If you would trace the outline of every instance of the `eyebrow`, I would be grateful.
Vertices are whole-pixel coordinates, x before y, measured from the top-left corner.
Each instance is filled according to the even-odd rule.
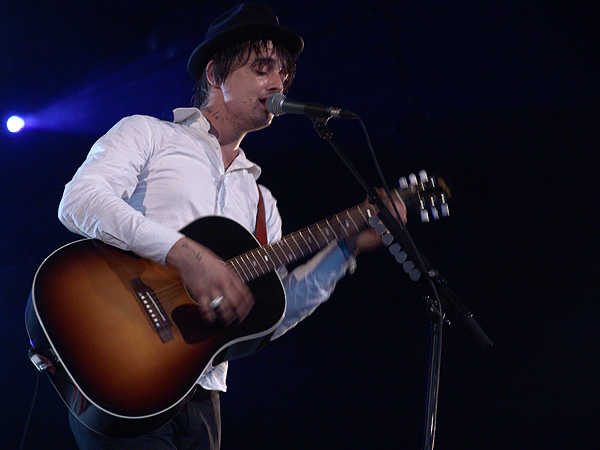
[[[275,65],[277,62],[275,58],[271,57],[258,57],[253,61],[252,66],[264,66],[272,64]]]
[[[253,68],[259,68],[261,69],[267,66],[271,66],[274,70],[277,66],[277,59],[273,57],[269,56],[262,57],[257,57],[253,62],[251,66]],[[285,69],[285,65],[281,64],[279,68],[278,72],[284,81],[288,79],[290,73]]]

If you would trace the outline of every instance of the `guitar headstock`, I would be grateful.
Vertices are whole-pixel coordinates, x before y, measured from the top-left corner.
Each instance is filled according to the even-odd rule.
[[[450,192],[443,179],[429,176],[423,169],[418,175],[413,174],[399,179],[399,188],[392,191],[392,195],[397,195],[404,203],[408,209],[412,208],[419,210],[422,222],[429,222],[431,218],[438,220],[441,216],[446,218],[449,214],[448,200],[450,196]],[[409,258],[407,253],[401,247],[399,243],[394,243],[393,237],[376,216],[371,218],[370,223],[382,237],[383,243],[388,247],[389,251],[398,263],[402,265],[403,269],[413,281],[418,281],[421,276],[421,272]]]
[[[428,175],[426,171],[422,170],[417,175],[411,174],[407,177],[401,177],[399,180],[399,186],[398,190],[394,191],[402,200],[408,208],[417,209],[420,213],[422,222],[428,222],[432,219],[437,220],[441,217],[447,217],[449,213],[448,199],[450,198],[450,191],[442,178],[436,178]]]

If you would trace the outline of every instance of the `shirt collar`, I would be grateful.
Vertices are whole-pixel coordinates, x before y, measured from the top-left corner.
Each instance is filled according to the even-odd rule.
[[[190,107],[185,107],[183,108],[178,108],[173,111],[174,118],[174,122],[180,124],[200,128],[207,133],[211,125],[198,108]],[[262,170],[258,165],[248,159],[243,151],[240,147],[239,153],[228,169],[229,170],[247,169],[252,174],[255,179],[258,179]]]
[[[173,111],[174,118],[174,122],[185,125],[191,126],[195,124],[206,131],[208,131],[210,125],[200,111],[200,110],[194,107],[186,107],[182,108],[178,108]]]

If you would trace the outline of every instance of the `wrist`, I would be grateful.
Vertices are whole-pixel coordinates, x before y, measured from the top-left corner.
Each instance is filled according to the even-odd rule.
[[[180,271],[180,272],[194,265],[201,259],[199,246],[192,240],[186,237],[183,237],[177,241],[168,252],[166,259],[167,264],[172,266]]]
[[[357,256],[360,252],[357,241],[357,236],[355,235],[343,239],[339,242],[342,249],[347,257],[352,256]]]
[[[348,270],[351,275],[355,272],[357,266],[354,251],[356,251],[356,239],[348,239],[342,239],[338,241],[338,245],[343,253],[345,258],[349,262]]]

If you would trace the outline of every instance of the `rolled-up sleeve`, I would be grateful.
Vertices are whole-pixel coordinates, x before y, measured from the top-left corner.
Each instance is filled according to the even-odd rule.
[[[315,311],[317,307],[329,299],[337,283],[346,273],[350,266],[350,261],[336,242],[332,242],[304,264],[300,265],[290,272],[284,267],[279,268],[278,273],[282,281],[286,295],[287,302],[286,313],[281,323],[272,336],[272,340],[281,336]],[[281,227],[281,219],[276,205],[276,201],[269,190],[261,186],[265,203],[268,237],[269,243],[278,242],[282,238]]]
[[[286,294],[287,302],[286,314],[282,322],[273,335],[272,339],[276,339],[314,312],[317,307],[329,299],[337,283],[346,273],[350,264],[337,242],[333,242],[327,247],[312,258],[305,264],[299,266],[289,273],[283,272],[282,280]]]

